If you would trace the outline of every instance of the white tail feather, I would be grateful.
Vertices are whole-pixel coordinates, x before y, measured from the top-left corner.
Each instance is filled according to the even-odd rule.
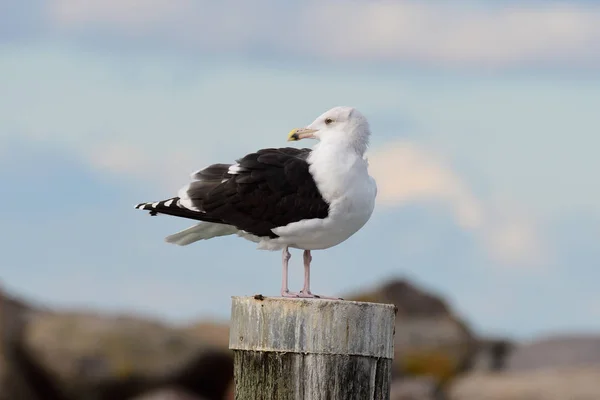
[[[197,241],[209,239],[215,237],[229,235],[237,233],[238,229],[230,225],[216,223],[202,222],[189,228],[171,235],[165,238],[166,242],[182,246],[188,245]]]

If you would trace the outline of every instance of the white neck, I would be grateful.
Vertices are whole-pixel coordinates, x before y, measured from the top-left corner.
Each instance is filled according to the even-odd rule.
[[[344,193],[346,188],[352,183],[347,180],[354,178],[346,173],[348,170],[356,166],[356,163],[364,167],[359,169],[367,173],[367,164],[363,157],[367,145],[359,146],[354,142],[347,142],[347,145],[341,145],[331,140],[324,140],[315,145],[308,159],[310,166],[310,170],[315,180],[317,185],[325,200],[330,203]]]

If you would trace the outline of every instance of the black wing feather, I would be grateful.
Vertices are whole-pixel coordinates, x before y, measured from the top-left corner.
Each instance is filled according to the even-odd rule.
[[[212,187],[194,188],[193,184],[188,193],[193,205],[204,211],[206,217],[219,220],[227,224],[235,226],[239,229],[261,237],[278,237],[271,231],[274,228],[304,219],[327,218],[329,206],[322,197],[309,170],[309,165],[306,160],[311,149],[282,148],[278,149],[271,148],[257,151],[237,160],[240,172],[234,175],[211,172],[226,180]]]
[[[227,224],[260,237],[277,237],[271,229],[304,219],[327,218],[330,205],[323,199],[309,170],[307,159],[311,149],[281,148],[267,148],[247,155],[237,161],[239,171],[233,175],[229,173],[230,164],[215,164],[195,173],[192,177],[196,180],[190,184],[187,193],[194,207],[201,211],[190,210],[179,205],[177,197],[156,203],[141,203],[137,208],[148,210],[154,215],[159,213],[204,221]]]

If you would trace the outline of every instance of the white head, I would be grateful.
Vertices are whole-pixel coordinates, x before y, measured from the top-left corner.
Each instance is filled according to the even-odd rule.
[[[315,119],[311,124],[304,128],[293,129],[288,136],[288,141],[295,141],[307,138],[313,138],[328,143],[339,145],[345,144],[355,149],[361,156],[365,152],[369,144],[370,130],[367,119],[355,108],[341,106],[330,109]]]

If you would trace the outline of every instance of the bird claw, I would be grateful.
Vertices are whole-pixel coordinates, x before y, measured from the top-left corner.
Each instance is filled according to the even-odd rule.
[[[302,291],[298,292],[292,292],[286,291],[288,292],[283,292],[282,291],[281,296],[285,298],[303,298],[310,299],[308,298],[317,299],[338,300],[343,300],[342,298],[325,296],[321,295],[317,295],[310,292],[306,292]]]
[[[300,293],[296,292],[284,291],[281,292],[281,297],[288,298],[298,298],[300,297]]]

